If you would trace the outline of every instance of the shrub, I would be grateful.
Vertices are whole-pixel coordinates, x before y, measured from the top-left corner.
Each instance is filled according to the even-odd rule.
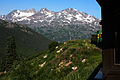
[[[55,41],[54,41],[50,43],[48,47],[49,47],[50,52],[54,51],[57,45],[58,47],[59,43]]]
[[[24,61],[22,61],[19,65],[15,66],[11,73],[11,78],[13,79],[22,80],[31,80],[32,78],[31,72],[32,70],[32,66]],[[12,78],[12,77],[13,77],[14,78]]]

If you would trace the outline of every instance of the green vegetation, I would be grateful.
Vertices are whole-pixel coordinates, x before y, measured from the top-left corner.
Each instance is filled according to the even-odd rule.
[[[5,70],[8,71],[11,67],[15,61],[15,60],[19,59],[18,58],[16,51],[16,47],[15,38],[14,36],[10,36],[8,39],[7,46],[7,55],[5,61],[6,59],[5,64]]]
[[[58,26],[60,25],[57,26],[52,25],[48,27],[48,26],[35,27],[35,30],[45,36],[51,40],[59,41],[62,42],[74,39],[90,39],[91,38],[91,34],[96,32],[96,30],[94,31],[92,30],[95,30],[91,28],[93,27],[87,27],[90,25],[70,25]],[[99,26],[96,26],[97,29]],[[58,23],[54,24],[56,25]]]
[[[32,55],[36,53],[41,51],[49,49],[48,48],[48,44],[52,41],[48,39],[47,38],[40,34],[39,34],[26,26],[24,26],[20,24],[9,22],[2,20],[0,20],[0,59],[3,59],[4,58],[6,54],[7,38],[11,36],[12,35],[14,35],[16,42],[16,48],[17,54],[21,55],[22,56],[27,57]]]
[[[50,52],[54,51],[57,45],[58,47],[59,43],[55,41],[54,41],[50,43],[48,47],[49,47]]]
[[[94,70],[96,67],[101,61],[101,50],[94,45],[95,44],[91,44],[90,45],[91,41],[86,39],[87,40],[82,39],[84,40],[72,40],[62,43],[58,43],[54,42],[49,45],[50,46],[49,48],[50,50],[45,51],[41,52],[17,62],[14,63],[11,70],[5,74],[1,74],[0,76],[0,80],[86,80]],[[52,45],[53,43],[53,47]],[[51,49],[52,47],[52,51]]]

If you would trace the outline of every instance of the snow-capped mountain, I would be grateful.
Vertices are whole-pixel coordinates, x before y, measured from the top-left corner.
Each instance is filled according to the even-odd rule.
[[[58,41],[62,39],[62,41],[71,39],[82,38],[88,38],[91,36],[87,36],[95,32],[100,29],[102,28],[100,27],[99,22],[101,21],[93,16],[90,16],[89,14],[82,12],[81,12],[77,10],[72,8],[68,8],[64,10],[58,12],[50,11],[46,8],[43,8],[39,11],[34,10],[36,9],[28,9],[20,11],[19,10],[15,10],[11,12],[7,15],[4,15],[0,16],[0,19],[6,20],[8,21],[17,22],[21,24],[25,24],[32,28],[41,33],[47,37],[53,40],[57,40]],[[65,39],[63,36],[64,35],[68,36],[69,34],[69,38]],[[61,33],[61,35],[58,34]],[[82,35],[80,34],[81,32],[82,34]],[[65,34],[64,32],[65,30]],[[62,34],[63,31],[63,35]]]
[[[7,15],[1,16],[1,19],[10,21],[15,22],[26,20],[31,20],[27,17],[34,15],[36,13],[35,9],[27,9],[25,10],[20,11],[18,10],[14,10]]]
[[[17,22],[22,21],[20,22],[25,21],[26,21],[28,22],[24,24],[32,24],[29,22],[35,23],[39,23],[41,26],[42,21],[43,23],[45,22],[50,23],[45,25],[51,25],[49,24],[53,22],[57,22],[60,24],[58,25],[63,25],[63,23],[66,24],[76,24],[78,25],[82,23],[85,24],[85,23],[89,24],[90,23],[94,23],[94,25],[100,25],[98,24],[99,20],[94,17],[89,15],[86,13],[77,11],[77,10],[72,8],[68,8],[59,12],[49,11],[48,9],[44,8],[41,9],[41,10],[37,12],[35,9],[28,9],[20,11],[18,10],[14,10],[7,15],[1,16],[0,19],[8,20],[13,22]]]

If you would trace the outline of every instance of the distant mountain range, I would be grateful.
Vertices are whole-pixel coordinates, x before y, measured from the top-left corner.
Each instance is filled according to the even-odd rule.
[[[27,25],[28,26],[38,32],[42,34],[52,40],[61,41],[66,41],[72,39],[86,39],[90,38],[90,35],[98,30],[101,30],[101,26],[99,24],[100,20],[96,18],[93,16],[88,15],[87,13],[81,12],[77,10],[72,8],[68,8],[64,10],[57,12],[47,10],[49,9],[43,8],[39,11],[34,10],[36,9],[29,9],[18,11],[20,10],[14,10],[8,14],[6,15],[1,15],[0,18],[1,19],[14,22],[18,22],[18,23]]]
[[[4,21],[5,20],[0,20],[0,58],[5,56],[7,52],[6,49],[7,51],[6,47],[7,49],[7,38],[13,35],[14,37],[15,35],[15,39],[17,50],[17,54],[27,57],[32,55],[36,53],[41,51],[49,49],[48,48],[48,44],[52,41],[48,39],[42,35],[23,25],[10,22]]]

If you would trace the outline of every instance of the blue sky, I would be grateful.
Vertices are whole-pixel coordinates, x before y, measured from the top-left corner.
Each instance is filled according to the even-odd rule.
[[[17,9],[20,10],[27,9],[31,9],[33,8],[37,10],[38,11],[42,8],[46,8],[51,11],[55,11],[57,12],[67,8],[73,8],[79,10],[79,11],[87,13],[91,15],[91,16],[95,16],[97,18],[101,19],[101,9],[97,2],[95,1],[97,0],[0,0],[0,15],[2,15],[7,14],[13,10]]]

